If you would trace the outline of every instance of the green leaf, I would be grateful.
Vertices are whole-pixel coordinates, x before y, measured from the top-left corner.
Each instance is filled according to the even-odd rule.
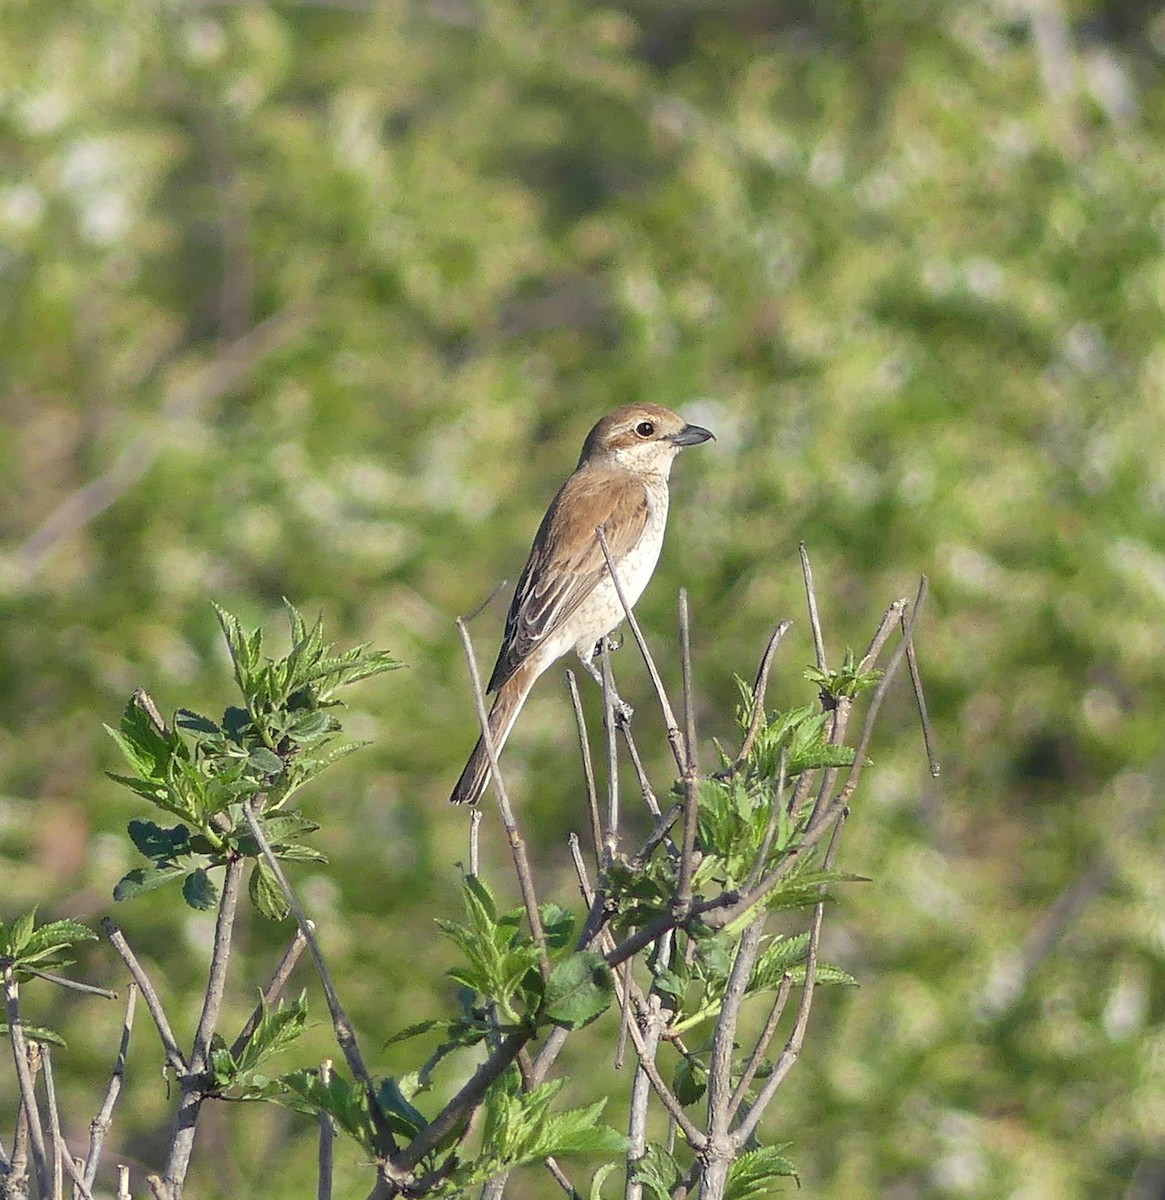
[[[113,890],[113,900],[120,902],[134,898],[183,877],[187,870],[181,866],[169,866],[162,869],[152,865],[146,868],[136,868],[124,875]]]
[[[764,1147],[743,1154],[733,1162],[729,1168],[724,1200],[765,1200],[774,1195],[774,1182],[783,1178],[791,1178],[800,1183],[794,1164],[780,1153],[789,1143],[780,1146]]]
[[[28,1024],[22,1021],[19,1026],[26,1040],[40,1042],[67,1049],[67,1042],[53,1030],[43,1027]],[[8,1023],[0,1022],[0,1035],[8,1035],[10,1031]]]
[[[135,819],[128,823],[128,833],[135,846],[145,857],[159,862],[172,859],[184,854],[190,853],[190,830],[186,825],[180,824],[168,829],[161,827],[154,822]]]
[[[290,911],[289,903],[277,879],[264,859],[256,859],[249,878],[249,895],[256,908],[267,918],[273,920],[284,920]]]
[[[660,1146],[653,1143],[647,1146],[644,1155],[632,1163],[631,1176],[632,1180],[641,1184],[650,1194],[653,1200],[671,1200],[672,1190],[681,1179],[682,1171],[677,1161]]]
[[[281,1000],[275,1008],[264,1006],[262,1015],[252,1035],[240,1051],[237,1065],[240,1076],[244,1077],[253,1072],[265,1061],[289,1047],[302,1033],[306,1027],[308,1012],[306,991],[302,991],[294,1001],[288,1002]]]
[[[589,1200],[603,1200],[602,1193],[602,1186],[608,1177],[619,1168],[619,1163],[609,1162],[601,1165],[592,1176]]]
[[[697,1103],[705,1095],[708,1075],[707,1068],[700,1062],[688,1055],[680,1059],[673,1078],[673,1090],[680,1103],[687,1106]]]
[[[8,931],[5,955],[14,959],[18,958],[28,944],[33,932],[37,908],[35,907],[19,917],[13,922]]]
[[[582,951],[570,955],[555,967],[546,985],[544,1003],[544,1014],[553,1023],[568,1029],[579,1029],[597,1018],[610,1005],[614,990],[611,970],[602,956],[590,951]]]
[[[187,876],[182,889],[184,899],[191,908],[201,911],[206,911],[214,907],[218,898],[218,890],[205,869],[200,867],[196,869]]]

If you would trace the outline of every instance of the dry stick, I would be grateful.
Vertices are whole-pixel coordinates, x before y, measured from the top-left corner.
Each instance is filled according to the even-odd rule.
[[[858,666],[859,671],[865,672],[873,667],[893,629],[899,623],[908,603],[904,598],[893,601],[885,612],[866,652]],[[829,745],[840,745],[844,742],[853,708],[853,697],[843,695],[834,697],[833,717],[828,741]],[[836,781],[838,772],[836,767],[829,767],[822,772],[820,784],[810,821],[827,801]]]
[[[746,891],[754,887],[765,868],[777,830],[781,814],[784,809],[784,796],[787,783],[787,757],[786,748],[782,747],[779,754],[777,780],[761,845],[752,868],[744,885]]]
[[[135,1015],[138,985],[132,981],[127,988],[126,1009],[118,1052],[103,1102],[98,1113],[90,1124],[90,1143],[84,1169],[84,1182],[86,1189],[91,1190],[94,1184],[104,1143],[111,1126],[113,1110],[123,1084],[129,1042]]]
[[[623,723],[621,730],[634,767],[644,803],[655,820],[659,821],[662,815],[657,799],[646,774],[629,723]]]
[[[754,887],[735,901],[720,896],[696,906],[694,915],[701,916],[705,924],[714,929],[723,928],[756,904],[800,861],[804,851],[816,844],[844,811],[858,784],[875,723],[886,694],[904,658],[907,639],[905,635],[891,657],[867,708],[859,741],[845,782],[835,798],[809,823],[800,843],[800,853],[788,855]],[[909,619],[907,633],[912,632],[925,599],[926,582],[924,577]],[[620,953],[633,952],[634,938],[633,934],[618,949]]]
[[[156,991],[122,932],[107,916],[99,922],[111,943],[127,967],[141,993],[161,1040],[168,1064],[180,1078],[189,1070],[185,1057],[178,1046],[171,1026]]]
[[[752,693],[752,711],[749,726],[739,752],[729,770],[734,773],[744,764],[751,752],[764,717],[764,704],[770,672],[779,644],[792,625],[790,620],[780,622],[770,637],[760,662]]]
[[[268,840],[250,804],[244,804],[243,809],[244,816],[266,863],[274,875],[311,953],[329,1009],[337,1042],[340,1046],[353,1077],[363,1085],[367,1093],[379,1135],[391,1154],[396,1154],[398,1147],[395,1138],[388,1128],[376,1097],[374,1084],[365,1064],[350,1020],[339,999],[310,922],[290,886],[280,863],[272,851]]]
[[[689,609],[686,589],[681,589],[679,596],[679,614],[685,726],[685,753],[682,774],[684,797],[684,811],[679,879],[674,902],[682,911],[691,905],[698,804],[697,784],[698,770],[696,743],[696,724],[693,699]]]
[[[793,981],[790,973],[786,972],[781,981],[767,1019],[754,1047],[728,1104],[728,1118],[730,1123],[734,1120],[770,1045],[791,994]]]
[[[942,771],[935,752],[930,721],[917,656],[912,637],[908,637],[906,657],[922,728],[923,738],[931,776],[936,779]],[[905,612],[902,616],[903,637],[907,637],[905,630]]]
[[[49,1196],[49,1183],[44,1138],[40,1115],[36,1100],[32,1073],[29,1064],[29,1045],[25,1041],[19,1003],[19,991],[13,968],[9,965],[4,968],[5,994],[9,1033],[20,1090],[23,1111],[27,1114],[29,1135],[38,1185],[41,1196]]]
[[[601,824],[598,813],[597,792],[590,746],[580,697],[574,672],[567,669],[566,678],[576,723],[585,781],[587,808],[591,824],[592,843],[596,861],[600,861],[602,838]]]
[[[116,991],[73,980],[69,978],[28,966],[22,966],[23,970],[36,977],[51,982],[68,990],[72,990],[85,994],[98,996],[108,999],[117,999],[119,995]]]
[[[252,1038],[266,1010],[281,994],[307,946],[307,940],[298,928],[280,960],[269,982],[261,995],[261,999],[245,1023],[230,1049],[230,1053],[237,1062]]]
[[[10,1182],[19,1180],[25,1185],[23,1190],[27,1191],[29,1142],[29,1121],[24,1104],[18,1105],[14,1135],[13,1151],[9,1170]]]
[[[619,786],[617,744],[614,709],[615,689],[608,648],[605,639],[601,651],[603,704],[604,708],[604,722],[607,744],[607,810],[603,846],[603,861],[608,864],[617,853],[619,832]]]
[[[499,766],[497,751],[490,728],[480,676],[465,620],[459,617],[456,622],[461,638],[470,674],[473,697],[491,770],[500,813],[509,843],[533,939],[539,951],[539,967],[544,980],[549,978],[550,970],[547,944],[538,906],[532,874],[525,847]]]
[[[211,961],[202,1009],[192,1044],[188,1072],[180,1078],[179,1098],[174,1129],[163,1177],[163,1185],[174,1200],[180,1200],[193,1149],[196,1127],[202,1105],[206,1097],[207,1073],[209,1069],[211,1040],[216,1030],[223,1003],[235,921],[245,862],[243,858],[232,858],[227,862],[216,922]]]
[[[545,1164],[550,1174],[571,1200],[583,1200],[582,1195],[574,1187],[557,1162],[552,1156],[545,1159]]]
[[[65,1147],[62,1159],[63,1164],[74,1183],[73,1194],[73,1200],[80,1196],[81,1200],[94,1200],[92,1191],[85,1181],[80,1160],[75,1160],[70,1156]]]
[[[117,1168],[118,1178],[118,1183],[117,1200],[132,1200],[130,1189],[130,1174],[129,1167],[123,1164],[119,1164]]]
[[[733,1150],[739,1150],[753,1134],[773,1096],[797,1060],[803,1044],[815,989],[817,954],[824,913],[824,902],[818,902],[814,909],[806,958],[802,995],[793,1029],[785,1047],[774,1066],[772,1072],[748,1113],[737,1126],[732,1135]],[[825,857],[826,864],[831,862],[841,825],[835,825],[830,846]]]
[[[331,1114],[321,1109],[319,1116],[319,1134],[317,1200],[331,1200],[333,1179],[335,1128],[335,1122]],[[319,1069],[319,1079],[325,1087],[330,1087],[332,1068],[332,1061],[325,1058]]]
[[[45,1081],[46,1105],[48,1110],[53,1174],[51,1200],[63,1200],[63,1173],[62,1158],[69,1156],[61,1134],[60,1120],[56,1097],[55,1080],[53,1075],[51,1049],[48,1044],[40,1044],[41,1062]]]
[[[475,806],[471,814],[469,836],[469,873],[471,877],[479,877],[480,859],[480,832],[483,814],[479,807]]]
[[[673,711],[663,686],[662,680],[638,623],[629,604],[615,568],[613,557],[604,530],[600,525],[596,531],[618,599],[646,665],[662,710],[668,739],[678,769],[682,772],[684,765],[682,736]]]
[[[731,1090],[731,1069],[739,1016],[761,943],[765,919],[763,913],[747,925],[738,945],[735,960],[727,983],[715,1029],[708,1078],[707,1104],[708,1124],[708,1144],[704,1159],[706,1166],[701,1183],[714,1196],[722,1195],[734,1149],[729,1133]]]
[[[815,593],[812,571],[805,543],[801,541],[798,546],[806,592],[811,631],[814,644],[816,667],[823,672],[826,668],[826,658],[822,632]]]

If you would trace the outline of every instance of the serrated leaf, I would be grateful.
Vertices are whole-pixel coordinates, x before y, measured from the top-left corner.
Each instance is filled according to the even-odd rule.
[[[35,907],[14,920],[8,930],[7,937],[6,956],[16,958],[22,953],[31,938],[34,927],[37,908]]]
[[[673,1091],[682,1105],[687,1106],[697,1103],[705,1094],[708,1076],[707,1069],[688,1055],[680,1059],[673,1077]]]
[[[290,911],[289,904],[278,881],[265,860],[257,858],[251,872],[248,888],[250,898],[260,912],[270,920],[284,920]]]
[[[131,899],[183,877],[186,872],[184,867],[172,866],[162,869],[152,866],[146,868],[135,868],[122,877],[113,890],[113,899],[119,902]]]
[[[602,956],[590,951],[579,951],[558,963],[546,984],[543,1010],[546,1017],[555,1024],[571,1030],[581,1028],[598,1017],[611,1003],[614,987],[610,968]]]
[[[40,1042],[67,1049],[67,1042],[53,1030],[43,1027],[27,1024],[21,1020],[19,1027],[26,1040]],[[5,1022],[0,1022],[0,1035],[10,1035],[9,1025]]]
[[[676,1160],[659,1145],[652,1143],[646,1147],[645,1153],[632,1164],[631,1177],[649,1192],[653,1200],[671,1200],[672,1190],[681,1178],[682,1172]]]
[[[191,908],[200,911],[206,911],[214,907],[218,898],[218,889],[204,868],[199,867],[189,874],[184,881],[182,890],[184,899]]]
[[[434,1019],[420,1022],[410,1025],[399,1031],[382,1044],[382,1049],[395,1044],[429,1032],[438,1028],[445,1028],[448,1023],[443,1021]]]
[[[785,1178],[791,1178],[800,1183],[794,1164],[780,1153],[788,1144],[779,1146],[765,1147],[742,1154],[730,1166],[724,1195],[726,1200],[767,1200],[774,1195],[774,1181]]]

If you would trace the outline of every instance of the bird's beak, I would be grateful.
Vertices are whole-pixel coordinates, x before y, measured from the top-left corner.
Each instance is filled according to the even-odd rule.
[[[676,433],[668,435],[667,439],[680,448],[699,444],[709,440],[715,440],[713,434],[705,428],[691,424],[686,424],[681,430]]]

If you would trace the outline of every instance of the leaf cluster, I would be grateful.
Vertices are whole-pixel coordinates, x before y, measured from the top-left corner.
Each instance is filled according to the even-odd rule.
[[[245,820],[244,804],[255,812],[278,860],[321,863],[325,856],[301,840],[320,826],[286,805],[294,793],[334,762],[360,748],[361,743],[332,744],[342,727],[332,712],[341,688],[402,665],[386,653],[359,646],[337,654],[325,640],[320,619],[310,628],[293,605],[286,604],[292,645],[286,655],[272,659],[263,655],[263,630],[246,633],[236,616],[215,605],[243,703],[226,709],[220,721],[180,708],[169,726],[159,721],[151,702],[137,693],[127,705],[117,729],[106,727],[134,772],[110,776],[166,814],[181,818],[173,827],[142,819],[131,820],[127,832],[148,864],[129,871],[115,887],[114,899],[127,900],[180,879],[184,899],[190,907],[205,911],[217,903],[218,891],[208,872],[239,856],[256,859],[249,878],[249,895],[262,914],[277,920],[287,914],[286,902]]]

